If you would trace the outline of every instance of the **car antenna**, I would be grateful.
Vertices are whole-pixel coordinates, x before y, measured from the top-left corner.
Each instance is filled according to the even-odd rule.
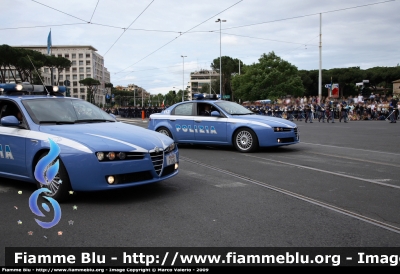
[[[29,56],[28,54],[27,56],[35,70],[36,70],[36,72],[39,78],[42,83],[43,86],[47,93],[47,96],[50,96],[50,94],[43,82],[42,78],[41,78],[39,73],[38,70],[37,70]]]

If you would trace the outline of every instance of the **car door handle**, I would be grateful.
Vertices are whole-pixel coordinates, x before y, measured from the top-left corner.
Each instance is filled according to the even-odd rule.
[[[168,119],[171,121],[176,121],[176,119]]]
[[[197,123],[198,123],[202,122],[202,120],[193,120]]]

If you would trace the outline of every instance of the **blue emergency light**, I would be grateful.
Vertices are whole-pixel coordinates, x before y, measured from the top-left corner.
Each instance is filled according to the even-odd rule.
[[[63,96],[66,91],[66,87],[62,86],[53,86],[35,85],[31,84],[28,82],[25,82],[21,83],[4,83],[0,84],[0,90],[1,94],[8,95],[8,96],[13,95],[47,95],[48,92],[51,95],[59,96]]]
[[[216,95],[214,94],[193,94],[193,100],[216,100],[218,99]]]

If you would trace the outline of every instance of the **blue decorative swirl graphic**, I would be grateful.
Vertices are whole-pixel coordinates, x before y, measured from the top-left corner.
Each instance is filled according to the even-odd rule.
[[[46,229],[50,228],[54,226],[60,221],[61,217],[61,209],[57,201],[50,197],[48,197],[44,196],[44,198],[48,200],[50,202],[54,209],[54,217],[52,221],[50,222],[43,222],[37,219],[34,220],[41,226],[41,227]],[[45,192],[52,192],[48,189],[46,188],[42,188],[37,190],[30,196],[29,201],[29,206],[31,210],[35,215],[43,217],[45,216],[40,210],[38,207],[37,202],[40,193]],[[43,208],[49,213],[50,209],[47,204],[43,203],[42,204]]]
[[[49,138],[50,150],[48,154],[39,160],[35,168],[34,175],[37,181],[44,185],[49,185],[57,174],[59,169],[59,159],[52,165],[50,165],[58,156],[60,152],[60,148],[54,141]],[[35,220],[41,227],[46,229],[50,228],[54,226],[60,221],[61,217],[61,210],[60,206],[57,201],[50,197],[43,196],[48,200],[54,209],[54,219],[50,222],[43,222],[35,218]],[[52,192],[47,188],[42,188],[37,190],[30,196],[29,201],[29,206],[32,212],[36,215],[41,217],[45,216],[38,207],[37,202],[40,194],[44,192]],[[46,203],[42,203],[42,208],[47,212],[51,211],[49,207]]]
[[[59,163],[58,159],[51,167],[50,165],[58,156],[60,152],[60,148],[59,147],[54,141],[49,138],[50,148],[50,150],[48,154],[41,159],[40,160],[37,164],[35,168],[34,175],[37,181],[41,183],[43,185],[49,185],[54,178],[57,173],[58,173],[59,167]]]

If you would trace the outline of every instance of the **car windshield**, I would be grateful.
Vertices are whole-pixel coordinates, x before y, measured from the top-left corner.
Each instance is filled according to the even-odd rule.
[[[233,102],[225,101],[219,101],[215,103],[215,104],[227,113],[231,115],[251,115],[255,114],[253,112],[238,104]]]
[[[41,98],[32,100],[28,99],[22,102],[33,121],[38,124],[70,124],[75,123],[108,122],[115,122],[114,118],[96,106],[86,101],[67,98]]]

